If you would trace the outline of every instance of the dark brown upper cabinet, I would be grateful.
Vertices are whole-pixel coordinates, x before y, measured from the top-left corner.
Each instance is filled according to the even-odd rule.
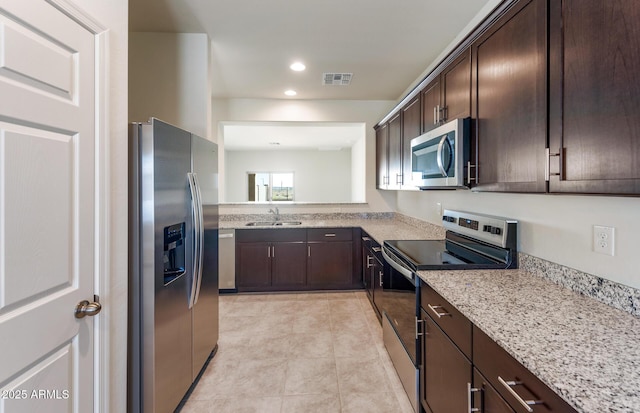
[[[475,120],[475,164],[471,170],[475,175],[474,189],[482,191],[544,192],[548,189],[545,176],[547,137],[547,59],[546,0],[520,0],[472,44],[472,59],[474,63],[472,75],[472,113]]]
[[[402,176],[403,172],[402,167],[402,129],[401,112],[399,112],[389,120],[388,133],[388,170],[387,189],[391,189],[395,190],[400,189],[402,182]]]
[[[401,110],[402,128],[402,166],[401,189],[416,189],[411,184],[411,177],[412,173],[411,160],[412,155],[411,150],[411,140],[421,135],[421,117],[420,94],[413,99]]]
[[[432,81],[421,91],[422,107],[423,114],[422,119],[422,134],[436,128],[439,124],[438,115],[440,107],[440,78],[438,77]]]
[[[463,52],[444,68],[439,75],[422,90],[423,114],[422,134],[450,120],[469,117],[471,109],[471,57],[470,48]]]
[[[444,69],[441,75],[442,105],[440,119],[442,123],[459,118],[466,118],[470,116],[471,106],[471,52],[468,48],[457,58]]]
[[[389,134],[389,127],[388,122],[379,126],[376,130],[376,169],[377,173],[376,178],[376,188],[381,189],[387,189],[389,177],[388,156]]]
[[[551,172],[549,186],[550,192],[567,192],[613,194],[636,194],[640,193],[640,95],[640,8],[637,1],[564,0],[550,2],[550,105],[549,140]]]

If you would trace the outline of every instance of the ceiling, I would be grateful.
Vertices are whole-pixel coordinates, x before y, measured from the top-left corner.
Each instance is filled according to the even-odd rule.
[[[249,123],[231,123],[223,124],[224,148],[227,151],[256,150],[260,151],[271,150],[340,150],[344,148],[349,148],[365,135],[363,123],[306,122],[253,122]]]
[[[402,94],[444,50],[482,8],[492,0],[278,0],[130,0],[130,31],[207,33],[211,40],[212,63],[212,95],[216,98],[336,99],[371,100],[398,100]],[[322,75],[326,72],[354,73],[350,86],[322,86]],[[308,67],[304,72],[293,72],[288,66],[299,59]],[[294,97],[286,97],[283,92],[292,88],[299,93]]]

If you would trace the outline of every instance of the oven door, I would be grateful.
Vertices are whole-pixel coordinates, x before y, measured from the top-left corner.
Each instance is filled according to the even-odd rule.
[[[385,347],[396,370],[414,410],[419,412],[419,372],[418,367],[420,354],[418,350],[420,343],[417,331],[417,312],[419,307],[420,287],[419,282],[415,283],[410,279],[393,268],[389,268],[389,276],[386,281],[388,285],[383,286],[382,315],[383,339]]]

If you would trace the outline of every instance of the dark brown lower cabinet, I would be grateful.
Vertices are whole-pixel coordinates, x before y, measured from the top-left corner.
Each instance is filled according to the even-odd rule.
[[[284,229],[272,230],[266,229],[264,230],[236,230],[236,284],[239,291],[269,291],[298,289],[304,286],[306,282],[306,229]]]
[[[421,372],[421,402],[425,410],[435,413],[441,413],[464,412],[468,411],[468,384],[472,383],[472,363],[457,347],[423,309],[421,318],[424,326],[422,353],[424,367]]]
[[[306,249],[306,242],[292,242],[290,243],[273,243],[272,256],[272,286],[278,288],[294,288],[306,286],[306,259],[305,255]]]
[[[499,394],[496,390],[477,369],[474,368],[474,390],[470,395],[473,399],[473,407],[479,410],[475,411],[482,413],[515,413],[515,410],[512,409]]]
[[[264,229],[236,230],[236,284],[239,292],[260,291],[286,291],[324,289],[343,289],[362,288],[360,273],[360,259],[361,255],[358,229],[348,228],[308,229]]]
[[[238,244],[236,251],[237,261],[237,284],[240,291],[291,289],[304,286],[306,282],[306,250],[304,242],[300,242],[248,243]]]
[[[308,252],[307,286],[315,286],[325,288],[350,288],[352,284],[353,264],[353,247],[351,241],[341,241],[337,242],[328,242],[308,243]]]
[[[260,242],[258,243],[238,243],[236,247],[236,277],[237,287],[239,291],[251,291],[255,289],[265,289],[271,287],[271,257],[270,259],[271,243]]]

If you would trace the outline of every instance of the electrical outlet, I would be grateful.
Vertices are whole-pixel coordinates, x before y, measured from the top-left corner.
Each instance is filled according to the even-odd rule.
[[[610,227],[594,225],[593,228],[593,252],[614,256],[614,235],[615,229],[614,227]]]

